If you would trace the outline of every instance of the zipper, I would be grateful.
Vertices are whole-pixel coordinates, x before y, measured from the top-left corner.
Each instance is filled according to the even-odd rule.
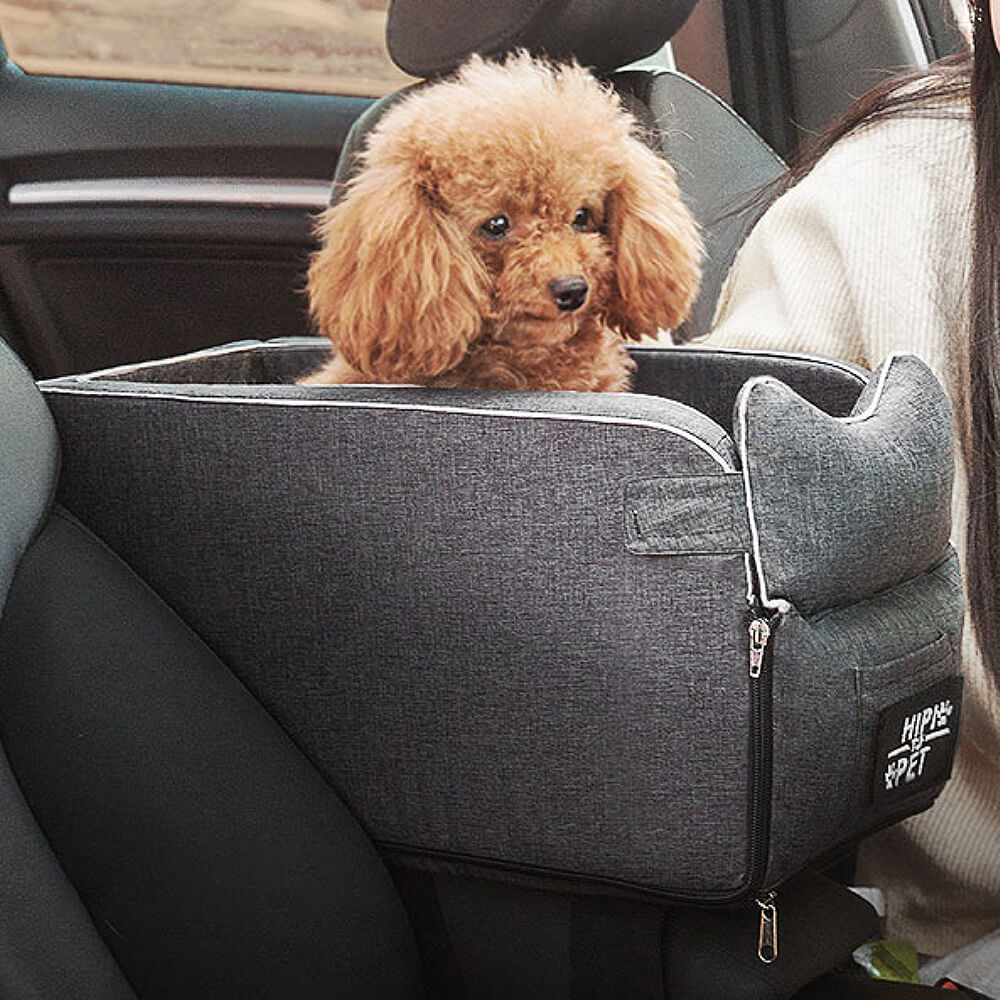
[[[749,657],[750,677],[755,680],[759,679],[764,665],[764,659],[771,633],[771,626],[769,620],[763,617],[757,617],[752,620],[749,626],[750,648]]]
[[[777,622],[777,613],[768,617],[760,607],[756,607],[748,627],[751,722],[751,774],[753,783],[749,806],[749,881],[752,886],[758,884],[765,874],[771,811],[773,738],[772,729],[772,676],[773,636]],[[777,958],[777,922],[776,893],[769,891],[755,897],[760,913],[757,953],[760,960],[768,965]]]
[[[759,896],[755,900],[760,910],[757,954],[760,961],[765,964],[772,964],[778,958],[778,913],[776,903],[776,891],[770,891]]]
[[[549,877],[558,882],[570,881],[585,886],[600,884],[682,903],[748,904],[751,897],[760,909],[761,916],[757,947],[759,959],[767,965],[777,958],[777,904],[775,891],[761,891],[760,886],[766,867],[772,784],[772,759],[771,666],[775,633],[780,622],[781,610],[770,614],[755,600],[751,605],[751,619],[748,624],[749,643],[748,670],[750,681],[750,710],[752,787],[749,794],[748,811],[749,846],[747,878],[742,888],[733,892],[652,892],[624,879],[603,878],[589,874],[574,873],[541,865],[517,864],[478,855],[436,850],[389,840],[378,840],[375,845],[392,855],[445,861],[452,865],[467,865],[473,868]]]

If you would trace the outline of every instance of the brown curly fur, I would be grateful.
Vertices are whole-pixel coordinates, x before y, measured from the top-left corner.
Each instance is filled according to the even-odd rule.
[[[451,79],[424,87],[391,108],[371,134],[362,167],[343,200],[323,213],[318,230],[322,244],[309,269],[310,305],[318,327],[337,349],[332,361],[301,381],[308,384],[371,382],[510,389],[628,390],[633,367],[624,340],[652,336],[683,321],[697,292],[702,247],[696,225],[680,199],[673,169],[635,136],[636,122],[613,93],[577,65],[554,66],[521,54],[495,64],[475,57]],[[581,308],[560,312],[549,286],[553,279],[582,276],[590,289]],[[511,220],[509,235],[491,239],[479,228],[498,213]],[[572,223],[579,208],[587,208],[591,219],[582,230]]]

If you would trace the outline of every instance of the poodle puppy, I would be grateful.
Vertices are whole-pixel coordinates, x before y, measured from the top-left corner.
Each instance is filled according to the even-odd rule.
[[[342,200],[324,213],[317,226],[322,247],[310,263],[308,282],[311,311],[319,329],[336,348],[331,360],[299,384],[370,382],[495,389],[628,391],[634,366],[624,345],[681,323],[697,292],[702,247],[697,226],[680,199],[673,169],[636,135],[637,123],[611,91],[578,65],[553,65],[519,53],[498,64],[474,57],[452,78],[420,87],[387,111],[370,136],[361,167]]]

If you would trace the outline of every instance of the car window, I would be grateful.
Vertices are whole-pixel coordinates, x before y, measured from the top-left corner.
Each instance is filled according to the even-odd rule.
[[[0,33],[9,56],[25,71],[31,73],[276,89],[306,90],[374,97],[401,87],[409,79],[392,65],[384,46],[384,25],[388,0],[124,0],[4,0],[0,5]]]

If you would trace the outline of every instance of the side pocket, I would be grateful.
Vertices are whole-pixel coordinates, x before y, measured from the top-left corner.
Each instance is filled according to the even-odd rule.
[[[858,718],[858,775],[870,775],[869,804],[876,816],[901,816],[922,806],[922,800],[932,796],[950,775],[959,729],[962,683],[959,673],[959,651],[957,639],[941,633],[934,641],[909,654],[875,666],[857,669],[855,676]]]

